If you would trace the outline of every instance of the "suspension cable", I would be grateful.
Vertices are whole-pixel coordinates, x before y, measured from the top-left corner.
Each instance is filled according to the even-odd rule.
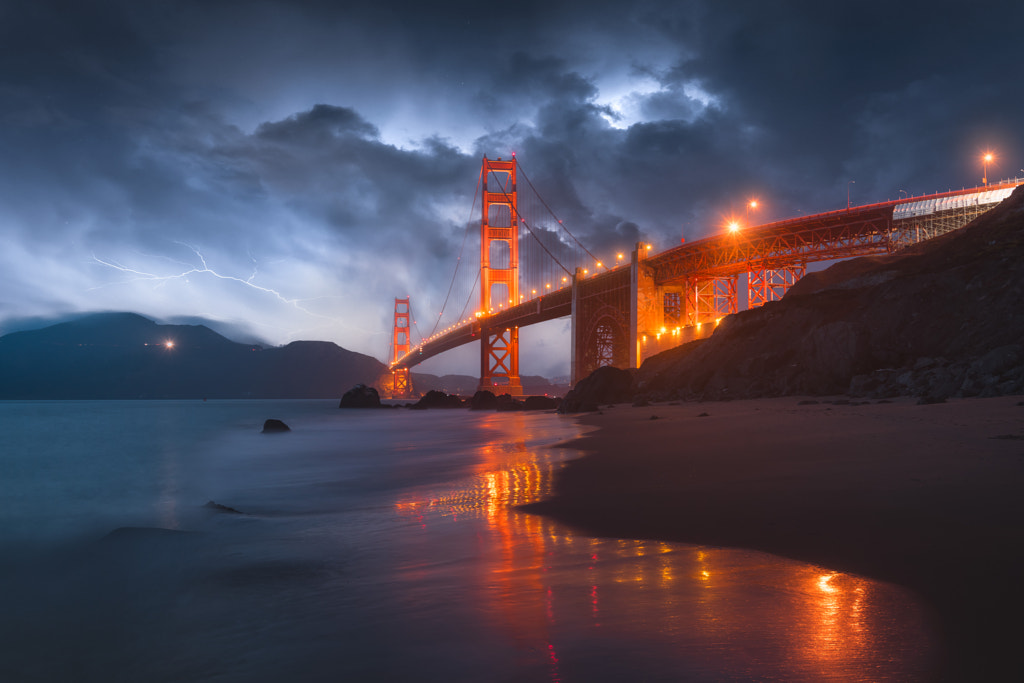
[[[535,195],[553,218],[556,220],[559,225],[574,242],[596,262],[599,261],[573,234],[557,217],[553,211],[536,189],[523,169],[519,164],[519,171]]]
[[[561,263],[540,239],[536,234],[533,229],[519,211],[517,206],[511,200],[506,190],[502,187],[501,192],[508,201],[509,199],[509,204],[519,219],[521,224],[528,230],[535,240],[554,262],[558,264],[567,275],[572,275],[573,273]],[[501,188],[501,184],[495,172],[492,169],[491,173]]]
[[[433,336],[437,331],[451,294],[461,262],[462,257],[472,224],[472,216],[475,209],[478,194],[483,173],[478,174],[477,185],[474,191],[473,202],[470,211],[470,215],[466,222],[466,227],[463,239],[449,286],[445,299],[434,325],[430,336]],[[479,277],[479,273],[477,273],[477,280]],[[460,315],[460,321],[463,315]]]
[[[466,311],[476,292],[474,291],[480,278],[480,270],[478,269],[473,283],[469,289],[469,294],[461,312],[460,313],[459,319],[457,324],[461,324],[464,318]]]
[[[411,327],[415,329],[416,333],[419,337],[420,341],[420,345],[422,345],[424,341],[424,338],[421,332],[419,331],[418,326],[412,312],[411,305],[411,298],[410,303],[408,307],[408,311],[409,321],[411,323]],[[411,349],[413,345],[411,335],[407,342]]]

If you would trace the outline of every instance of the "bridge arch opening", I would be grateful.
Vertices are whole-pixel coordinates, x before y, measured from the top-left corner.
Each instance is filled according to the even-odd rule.
[[[490,301],[494,310],[498,310],[509,307],[511,299],[511,293],[506,283],[493,283],[490,289]]]
[[[498,203],[493,203],[488,206],[487,224],[493,228],[509,228],[512,224],[512,212],[510,204]]]
[[[510,268],[511,260],[511,249],[508,242],[499,240],[492,240],[489,245],[489,257],[490,267],[496,269],[506,269]]]
[[[629,327],[621,312],[605,307],[606,308],[593,318],[583,338],[582,348],[577,350],[580,360],[577,369],[576,380],[582,379],[600,367],[609,366],[628,368],[630,360],[629,347]]]

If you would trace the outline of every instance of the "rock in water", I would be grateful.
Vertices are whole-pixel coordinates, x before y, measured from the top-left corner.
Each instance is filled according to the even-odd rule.
[[[215,502],[210,499],[203,507],[217,512],[233,514],[245,514],[238,510]]]
[[[282,421],[277,419],[267,419],[264,424],[262,433],[281,433],[291,431],[289,426]]]
[[[362,384],[358,384],[344,394],[340,401],[339,408],[378,408],[382,407],[378,391],[373,387]]]

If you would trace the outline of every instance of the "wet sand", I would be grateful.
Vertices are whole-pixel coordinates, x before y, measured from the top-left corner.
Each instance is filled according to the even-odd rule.
[[[788,398],[638,407],[618,406],[578,418],[600,429],[569,445],[593,452],[571,463],[557,476],[555,497],[526,509],[550,516],[592,535],[671,540],[703,545],[754,549],[902,585],[917,593],[933,611],[943,658],[936,664],[943,680],[1009,680],[1024,670],[1018,650],[1024,631],[1024,490],[1024,396],[917,404],[912,398],[869,404],[801,403],[810,399]]]

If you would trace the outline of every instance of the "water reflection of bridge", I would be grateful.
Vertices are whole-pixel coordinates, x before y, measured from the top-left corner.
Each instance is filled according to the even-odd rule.
[[[479,414],[496,438],[478,450],[473,476],[452,486],[410,493],[396,504],[398,513],[426,529],[454,522],[477,525],[474,562],[482,563],[479,573],[465,589],[488,626],[506,635],[528,661],[519,665],[535,680],[581,679],[579,666],[613,667],[604,679],[616,680],[614,666],[636,668],[622,671],[621,680],[644,680],[646,672],[678,671],[680,680],[722,677],[731,680],[846,680],[855,672],[870,672],[871,680],[906,680],[918,677],[928,654],[921,614],[896,587],[760,553],[644,540],[609,539],[585,537],[545,518],[516,511],[515,507],[550,495],[552,476],[565,456],[558,450],[529,446],[544,417],[518,414]],[[663,661],[668,651],[676,661]]]
[[[436,329],[418,347],[409,346],[407,317],[402,328],[396,308],[393,369],[396,385],[408,386],[408,369],[424,360],[466,343],[481,342],[481,388],[519,394],[519,328],[562,317],[571,317],[571,377],[573,384],[599,366],[638,367],[643,359],[668,348],[708,335],[723,316],[739,311],[742,287],[748,308],[779,299],[804,274],[809,263],[890,252],[963,226],[1010,194],[1023,180],[849,208],[738,229],[654,253],[650,244],[638,244],[627,259],[621,254],[614,265],[601,263],[559,221],[520,170],[518,162],[484,159],[481,174],[480,264],[472,280],[472,290],[479,281],[479,305],[467,316],[443,329]]]

